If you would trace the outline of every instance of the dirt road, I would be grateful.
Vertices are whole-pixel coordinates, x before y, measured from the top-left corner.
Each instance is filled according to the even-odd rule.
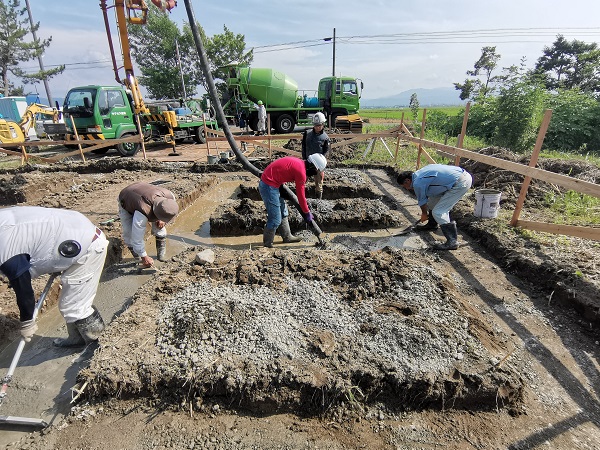
[[[170,231],[168,253],[174,258],[154,271],[140,271],[127,253],[123,254],[118,221],[102,226],[111,241],[110,265],[104,273],[96,303],[105,319],[113,319],[97,347],[75,352],[51,349],[51,339],[65,331],[55,307],[41,315],[39,335],[27,348],[0,413],[43,418],[52,424],[40,434],[3,428],[0,442],[10,448],[46,449],[111,448],[391,448],[518,448],[595,449],[600,441],[598,389],[600,385],[598,357],[600,337],[594,323],[559,303],[541,280],[513,271],[502,256],[505,250],[482,247],[477,240],[462,232],[460,250],[436,254],[425,249],[439,234],[392,236],[419,217],[415,200],[398,189],[389,173],[373,167],[357,171],[384,201],[368,211],[385,212],[398,223],[394,228],[357,229],[356,209],[326,195],[343,191],[346,177],[331,175],[322,204],[310,203],[325,222],[336,215],[342,204],[352,221],[327,236],[330,246],[324,250],[315,249],[315,237],[301,230],[302,243],[278,246],[272,251],[261,249],[261,235],[211,236],[209,223],[219,223],[219,207],[230,205],[227,213],[242,211],[249,228],[259,219],[260,202],[240,199],[240,184],[252,189],[257,181],[243,172],[195,173],[187,168],[146,166],[117,171],[108,164],[81,173],[35,171],[24,173],[20,191],[24,203],[77,209],[99,224],[116,215],[115,197],[121,188],[134,180],[161,181],[189,204]],[[0,301],[8,330],[16,312],[12,290],[0,286]],[[5,335],[0,367],[5,370],[14,350],[14,333]],[[215,264],[202,266],[194,263],[195,254],[202,249],[215,250]],[[79,402],[69,412],[72,388],[88,382]],[[468,200],[456,214],[461,223],[473,209]],[[470,219],[472,226],[493,228],[492,222]],[[354,178],[346,192],[359,192]]]

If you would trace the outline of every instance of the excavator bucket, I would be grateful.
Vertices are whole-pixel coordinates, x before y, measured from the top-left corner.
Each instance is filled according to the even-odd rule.
[[[362,134],[363,121],[361,117],[357,114],[353,114],[351,115],[341,116],[337,116],[335,123],[335,128],[345,131],[349,131],[353,133]]]

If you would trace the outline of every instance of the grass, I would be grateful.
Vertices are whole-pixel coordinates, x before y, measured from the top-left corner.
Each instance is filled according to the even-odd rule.
[[[403,108],[384,108],[362,109],[360,111],[360,116],[364,118],[374,118],[390,120],[396,120],[400,121],[403,112],[405,121],[413,121],[412,112],[409,107]],[[458,106],[433,106],[435,107],[425,108],[428,112],[434,110],[440,111],[450,116],[454,116],[458,115],[460,111],[464,109],[464,107]],[[422,121],[423,113],[423,108],[419,108],[418,121]]]

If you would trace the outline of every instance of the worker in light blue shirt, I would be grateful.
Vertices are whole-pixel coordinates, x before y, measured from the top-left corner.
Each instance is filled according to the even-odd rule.
[[[458,248],[457,232],[456,223],[450,220],[449,212],[454,206],[466,193],[472,184],[472,175],[460,167],[440,164],[430,164],[414,172],[410,171],[402,172],[397,178],[397,182],[406,189],[414,191],[421,210],[421,222],[428,221],[424,225],[416,226],[414,230],[434,230],[440,227],[447,240],[444,244],[437,244],[433,247],[440,250],[453,250]]]

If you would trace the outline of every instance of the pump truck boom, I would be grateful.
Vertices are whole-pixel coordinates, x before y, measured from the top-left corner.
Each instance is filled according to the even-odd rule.
[[[145,0],[115,0],[113,6],[107,6],[107,0],[100,0],[100,7],[103,13],[106,31],[116,80],[121,86],[106,86],[92,85],[73,88],[67,93],[63,109],[67,126],[67,140],[75,140],[76,136],[70,122],[72,118],[80,138],[88,140],[120,139],[140,134],[140,128],[145,140],[160,141],[171,143],[174,147],[176,142],[191,137],[197,142],[204,142],[204,127],[217,128],[216,121],[204,119],[203,115],[193,114],[186,108],[175,108],[163,112],[158,107],[152,111],[144,101],[136,78],[130,53],[130,47],[127,24],[143,25],[147,22],[148,6]],[[117,30],[123,59],[123,67],[118,66],[112,40],[108,10],[114,8],[115,12]],[[124,156],[134,156],[141,147],[138,142],[127,142],[116,145],[118,152]],[[152,0],[152,3],[164,11],[169,11],[176,6],[175,0]],[[124,69],[124,77],[120,76],[120,69]]]
[[[362,121],[358,115],[361,94],[363,82],[353,77],[324,77],[319,82],[316,98],[298,90],[298,85],[292,78],[281,72],[268,68],[252,68],[241,65],[231,64],[228,68],[228,76],[226,80],[229,98],[223,108],[229,115],[233,116],[237,126],[249,125],[253,132],[257,130],[258,115],[255,104],[262,101],[271,119],[271,124],[277,133],[291,133],[296,125],[312,126],[312,116],[318,112],[324,113],[330,126],[336,126],[336,119],[345,117],[343,128],[361,133],[362,129]]]

